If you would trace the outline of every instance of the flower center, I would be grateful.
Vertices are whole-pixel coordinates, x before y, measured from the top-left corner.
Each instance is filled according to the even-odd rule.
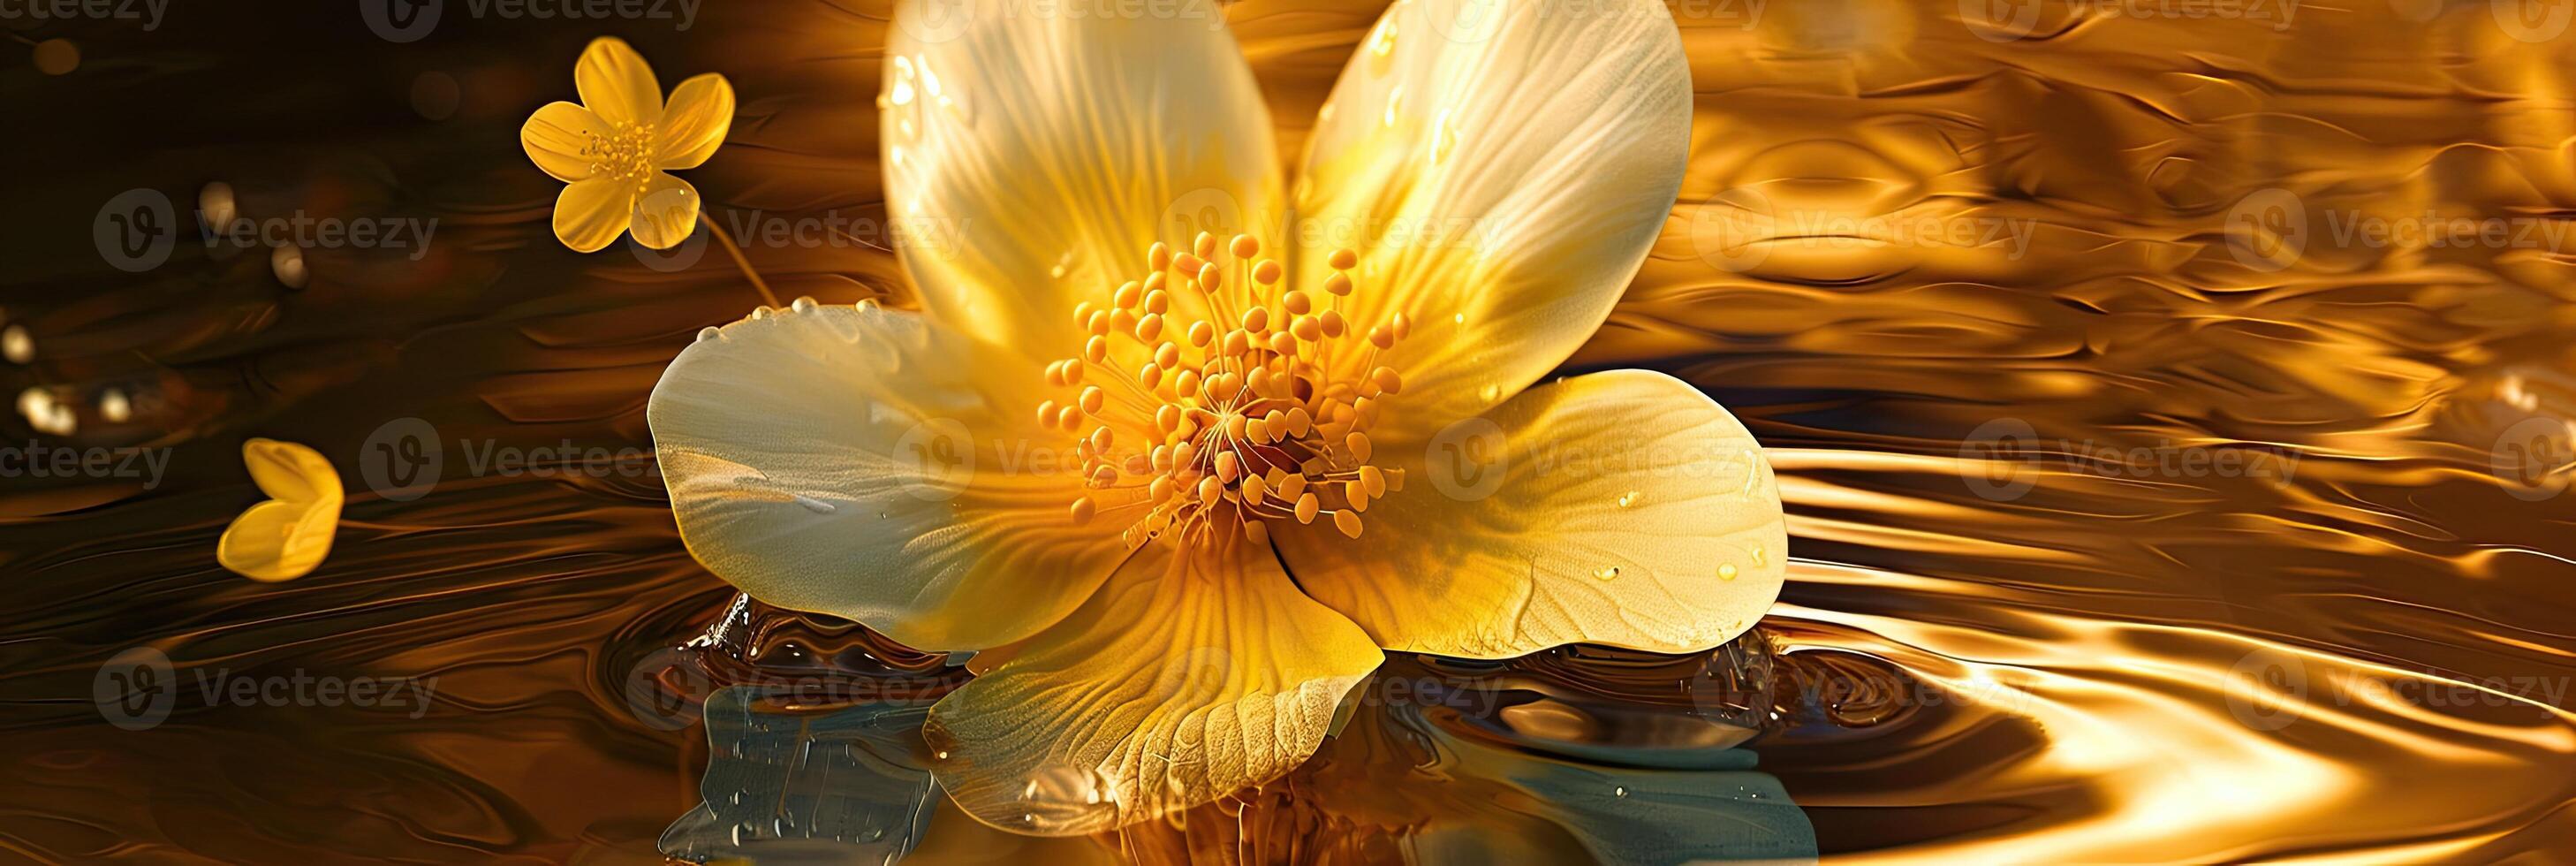
[[[615,124],[607,135],[586,131],[580,154],[589,160],[592,177],[604,177],[639,184],[649,180],[656,170],[653,160],[656,124]]]
[[[1079,525],[1115,513],[1128,515],[1123,535],[1130,549],[1168,535],[1184,542],[1236,531],[1256,542],[1267,539],[1267,521],[1328,519],[1346,536],[1357,538],[1369,502],[1403,486],[1402,472],[1372,465],[1368,430],[1385,411],[1379,398],[1402,389],[1401,376],[1376,358],[1410,333],[1411,323],[1402,313],[1361,333],[1338,310],[1351,291],[1355,253],[1338,249],[1328,261],[1335,272],[1319,293],[1281,288],[1281,263],[1261,257],[1258,239],[1241,234],[1222,247],[1214,236],[1201,232],[1186,253],[1156,242],[1146,253],[1147,275],[1116,286],[1103,303],[1080,302],[1072,315],[1089,334],[1080,356],[1053,362],[1045,369],[1049,385],[1071,390],[1065,402],[1049,399],[1037,408],[1039,424],[1074,435],[1088,491],[1069,504],[1071,518]],[[1183,321],[1173,302],[1183,296],[1200,298],[1208,318]]]

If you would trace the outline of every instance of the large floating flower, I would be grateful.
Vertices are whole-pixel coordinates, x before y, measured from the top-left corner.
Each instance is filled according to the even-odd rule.
[[[690,184],[666,172],[697,167],[710,158],[724,141],[736,105],[730,85],[720,74],[706,73],[682,81],[665,105],[656,77],[644,60],[620,39],[595,39],[576,61],[575,82],[583,103],[557,101],[540,108],[522,128],[521,141],[528,155],[546,173],[569,184],[560,195],[553,215],[553,230],[560,241],[579,253],[600,250],[631,228],[637,242],[654,249],[667,249],[685,240],[698,224],[699,194]]]
[[[1786,535],[1774,479],[1748,431],[1698,391],[1661,373],[1620,370],[1537,384],[1603,322],[1664,224],[1684,172],[1693,103],[1683,49],[1667,11],[1651,0],[1615,0],[1552,16],[1529,4],[1484,11],[1422,0],[1398,2],[1345,69],[1311,136],[1292,212],[1262,99],[1232,39],[1208,19],[1012,14],[1008,8],[928,9],[921,0],[898,10],[880,103],[892,217],[955,226],[961,245],[904,251],[925,311],[795,304],[707,332],[673,362],[650,399],[650,421],[684,541],[710,570],[772,604],[844,615],[926,650],[974,650],[975,679],[936,705],[929,726],[944,787],[978,819],[1030,833],[1088,833],[1155,816],[1276,777],[1314,752],[1346,693],[1391,650],[1494,659],[1579,641],[1675,652],[1712,648],[1754,625],[1781,586]]]

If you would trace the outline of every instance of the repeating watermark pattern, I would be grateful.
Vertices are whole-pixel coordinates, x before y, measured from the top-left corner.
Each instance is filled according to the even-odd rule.
[[[2018,418],[2001,418],[1983,423],[1962,440],[1959,454],[1961,479],[1980,497],[1993,501],[2011,501],[2029,492],[2043,469],[2054,468],[2064,473],[2118,479],[2256,478],[2285,486],[2293,481],[2301,453],[2289,448],[2258,443],[2183,444],[2164,439],[2152,444],[2126,444],[2061,438],[2045,444],[2030,424]]]
[[[437,677],[346,677],[312,674],[300,668],[286,674],[256,676],[236,673],[230,668],[195,668],[182,678],[166,654],[153,647],[133,647],[110,658],[93,677],[93,697],[103,718],[116,727],[135,731],[148,730],[163,722],[182,697],[193,697],[204,707],[352,707],[403,710],[412,720],[426,715],[435,696]]]
[[[361,445],[359,460],[361,476],[372,492],[389,501],[413,501],[433,491],[448,475],[451,468],[462,470],[462,477],[539,478],[642,478],[654,474],[650,450],[634,447],[581,446],[565,438],[552,445],[526,446],[506,445],[495,439],[458,438],[455,443],[460,460],[451,465],[436,427],[421,418],[399,418],[378,426]]]
[[[33,25],[72,20],[129,21],[140,22],[140,29],[147,32],[157,30],[164,20],[170,0],[0,0],[0,22],[24,22]]]
[[[54,445],[31,439],[21,444],[0,445],[0,479],[35,479],[140,480],[145,490],[156,489],[165,476],[172,452],[170,448],[119,446],[69,447]]]
[[[1796,208],[1780,206],[1760,189],[1747,186],[1729,189],[1704,201],[1693,213],[1691,239],[1697,255],[1718,269],[1740,273],[1755,270],[1780,251],[1862,251],[1884,249],[2000,249],[2007,259],[2018,260],[2028,255],[2040,221],[2035,218],[1980,214],[1897,213],[1872,215],[1832,208]]]
[[[2258,731],[2278,731],[2298,722],[2311,708],[2402,705],[2434,710],[2503,707],[2518,705],[2564,706],[2573,678],[2526,675],[2452,677],[2429,671],[2381,673],[2338,668],[2322,677],[2315,676],[2295,653],[2261,647],[2240,658],[2226,673],[2222,691],[2231,714],[2241,724]]]
[[[2411,214],[2375,213],[2352,208],[2311,208],[2300,195],[2282,188],[2268,188],[2245,195],[2228,212],[2224,231],[2231,255],[2241,264],[2262,272],[2280,271],[2296,264],[2304,254],[2319,247],[2340,250],[2387,249],[2457,249],[2569,251],[2576,236],[2576,221],[2560,215],[2477,216],[2446,214],[2431,209]]]
[[[966,247],[971,219],[961,218],[848,216],[832,209],[816,215],[790,217],[759,210],[727,210],[723,218],[729,236],[747,251],[762,249],[868,249],[947,257]],[[709,243],[708,233],[703,227],[675,246],[662,250],[648,248],[628,234],[625,243],[637,260],[652,270],[668,273],[685,271],[700,264]],[[656,205],[649,197],[638,209]]]
[[[1283,219],[1262,215],[1266,222],[1255,223],[1233,194],[1221,188],[1199,188],[1174,198],[1165,208],[1157,224],[1166,238],[1189,239],[1201,233],[1224,239],[1240,234],[1285,239],[1298,248],[1313,250],[1350,249],[1363,252],[1375,249],[1435,250],[1448,249],[1478,253],[1500,249],[1509,226],[1489,217],[1394,215],[1299,216]]]
[[[283,216],[253,219],[228,208],[219,211],[195,210],[198,237],[210,252],[220,248],[333,249],[340,248],[409,250],[407,257],[415,262],[425,256],[438,227],[438,218],[369,218],[317,217],[299,211]],[[138,273],[154,269],[167,262],[182,234],[176,210],[169,197],[156,189],[138,188],[121,192],[104,203],[93,219],[93,242],[103,261],[123,271]],[[221,200],[230,202],[229,191]]]
[[[915,41],[930,44],[947,42],[963,36],[977,20],[1027,22],[1102,20],[1136,21],[1157,20],[1196,22],[1212,30],[1224,27],[1223,9],[1219,0],[925,0],[894,18],[898,26]]]
[[[655,650],[628,668],[620,687],[630,715],[648,727],[671,732],[700,723],[706,702],[723,688],[752,687],[771,700],[813,706],[928,703],[954,690],[960,681],[952,676],[754,671],[746,681],[719,684],[702,666],[699,652],[685,646]],[[1347,707],[1446,707],[1474,717],[1490,717],[1510,693],[1489,680],[1449,675],[1398,676],[1383,674],[1371,676],[1341,698]],[[1202,646],[1175,653],[1136,700],[1144,704],[1197,701],[1223,688],[1237,665],[1232,652],[1222,647]]]
[[[462,0],[463,15],[478,20],[551,22],[556,21],[579,22],[639,21],[666,22],[676,31],[685,32],[692,27],[703,0]],[[447,0],[358,0],[359,16],[377,37],[396,44],[418,41],[434,31],[447,10]]]
[[[2001,43],[2029,38],[2036,30],[2042,4],[2055,2],[2068,8],[2073,18],[2120,18],[2150,20],[2230,21],[2253,22],[2267,26],[2276,33],[2292,28],[2301,10],[2301,0],[1959,0],[1959,18],[1973,34],[1984,40]]]

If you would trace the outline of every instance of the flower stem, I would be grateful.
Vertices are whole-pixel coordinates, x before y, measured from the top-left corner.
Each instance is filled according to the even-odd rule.
[[[704,223],[714,237],[722,243],[731,257],[768,304],[773,307],[784,306],[758,274],[754,272],[741,249],[714,220],[705,220]]]

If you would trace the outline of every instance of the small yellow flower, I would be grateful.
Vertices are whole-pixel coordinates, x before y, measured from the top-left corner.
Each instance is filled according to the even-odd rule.
[[[1671,653],[1707,650],[1753,627],[1784,584],[1787,534],[1775,477],[1748,429],[1694,386],[1659,372],[1628,370],[1549,378],[1606,320],[1669,220],[1690,154],[1694,95],[1679,33],[1661,0],[1605,0],[1590,15],[1552,15],[1544,3],[1503,4],[1463,35],[1452,11],[1398,2],[1351,60],[1312,128],[1294,192],[1282,179],[1267,104],[1225,30],[1180,17],[1056,19],[944,8],[944,0],[899,0],[878,101],[890,220],[954,227],[935,251],[899,250],[923,309],[797,303],[706,332],[669,365],[647,415],[683,542],[712,572],[771,604],[846,616],[923,650],[973,650],[974,679],[939,700],[925,728],[942,789],[975,818],[1020,833],[1077,834],[1112,830],[1274,779],[1314,754],[1348,695],[1391,651],[1502,659],[1579,641]]]
[[[720,147],[729,128],[736,102],[729,84],[719,73],[700,74],[679,84],[665,106],[654,73],[636,51],[616,38],[599,38],[586,47],[576,66],[576,85],[583,103],[556,101],[538,110],[522,128],[522,143],[530,158],[549,175],[569,183],[558,199],[552,220],[557,239],[575,251],[590,252],[605,247],[630,228],[639,244],[665,250],[683,241],[696,227],[700,204],[696,189],[666,171],[699,167]]]
[[[329,462],[309,446],[254,437],[243,445],[243,458],[257,486],[271,498],[246,510],[228,527],[219,540],[216,558],[223,567],[257,581],[284,581],[304,576],[319,566],[328,555],[344,500],[343,486]]]

